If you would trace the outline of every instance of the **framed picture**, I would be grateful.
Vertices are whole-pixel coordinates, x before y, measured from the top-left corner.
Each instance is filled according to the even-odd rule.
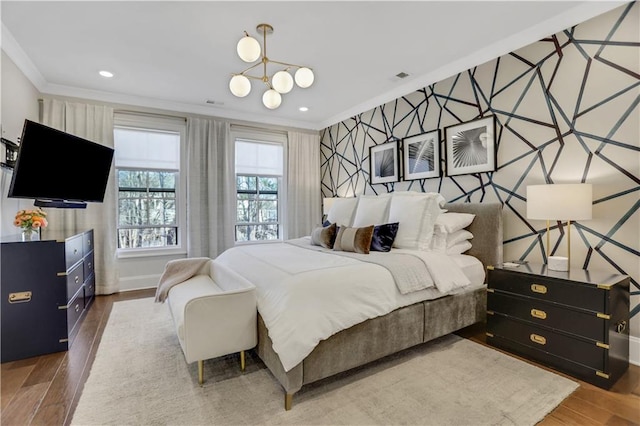
[[[445,128],[446,166],[446,175],[448,176],[495,171],[497,166],[496,155],[495,130],[495,117],[494,115],[451,126]]]
[[[370,163],[370,178],[371,184],[376,184],[396,182],[399,181],[399,165],[398,142],[391,142],[370,147],[369,157]]]
[[[438,129],[432,131],[413,136],[403,139],[403,180],[411,180],[427,178],[439,177],[441,173],[440,164],[440,130]]]

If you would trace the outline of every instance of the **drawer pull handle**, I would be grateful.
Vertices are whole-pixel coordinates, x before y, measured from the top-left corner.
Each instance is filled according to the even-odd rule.
[[[531,284],[531,290],[536,293],[542,294],[546,294],[547,292],[547,287],[543,285],[537,284]]]
[[[75,312],[79,312],[79,308],[80,310],[79,305],[80,304],[76,304],[75,307]]]
[[[88,262],[88,268],[91,269],[92,265],[92,263],[90,262]]]
[[[530,340],[535,343],[542,345],[545,345],[546,343],[546,338],[542,336],[535,334],[531,334],[530,336]]]
[[[30,291],[24,291],[26,292],[22,292],[10,293],[8,297],[8,301],[10,304],[31,302],[32,292]]]
[[[623,320],[623,321],[620,322],[616,324],[616,332],[621,333],[622,333],[625,331],[627,322]]]
[[[91,241],[89,238],[88,243],[89,248],[91,245]]]
[[[79,276],[75,276],[75,279],[74,280],[77,285],[79,282]]]
[[[535,309],[531,309],[530,313],[532,317],[544,320],[548,317],[547,316],[546,312],[541,310]]]

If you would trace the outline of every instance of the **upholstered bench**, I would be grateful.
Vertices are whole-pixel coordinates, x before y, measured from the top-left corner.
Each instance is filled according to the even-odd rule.
[[[203,384],[203,360],[240,352],[242,371],[245,364],[244,351],[255,347],[257,343],[257,313],[255,287],[233,271],[221,270],[210,261],[205,263],[195,275],[179,284],[172,286],[168,293],[167,300],[176,329],[177,335],[187,363],[198,362],[198,382]],[[216,282],[216,277],[222,278]],[[227,283],[225,286],[218,283]]]

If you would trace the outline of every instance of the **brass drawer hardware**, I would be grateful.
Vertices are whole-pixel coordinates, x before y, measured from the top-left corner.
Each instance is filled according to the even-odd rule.
[[[530,336],[530,340],[535,343],[542,345],[545,345],[546,343],[546,338],[542,336],[535,334],[531,334]]]
[[[598,376],[602,377],[606,379],[609,379],[609,374],[604,373],[600,371],[595,370],[597,371],[594,373]]]
[[[611,318],[610,315],[602,313],[597,313],[597,317],[603,319],[607,319],[607,320]]]
[[[607,290],[611,290],[612,285],[608,284],[597,284],[597,288],[600,289]]]
[[[546,294],[547,292],[547,287],[543,285],[539,284],[531,284],[531,290],[536,293],[542,294]]]
[[[494,315],[494,311],[488,310],[487,311],[487,315]]]
[[[546,312],[541,310],[535,309],[531,309],[530,313],[532,317],[544,320],[548,317],[547,316]]]
[[[488,288],[487,287],[487,292],[490,293],[494,293],[495,291],[494,289]]]
[[[487,268],[487,270],[494,270],[494,266],[490,265],[488,265]]]
[[[10,304],[30,302],[32,297],[32,292],[30,291],[26,291],[22,292],[10,293],[8,297],[8,301]]]
[[[494,337],[495,336],[491,333],[487,332],[486,333],[485,332],[486,336],[490,337]]]
[[[609,349],[610,347],[609,345],[601,342],[596,342],[596,346],[597,346],[604,349]]]

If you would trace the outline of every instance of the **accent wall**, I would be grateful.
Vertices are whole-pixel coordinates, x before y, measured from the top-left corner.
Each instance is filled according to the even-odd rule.
[[[508,54],[428,86],[327,128],[321,132],[322,184],[323,197],[377,194],[398,190],[439,192],[450,202],[498,202],[503,204],[505,260],[542,261],[546,250],[546,221],[526,219],[526,185],[550,183],[591,183],[593,187],[593,220],[572,222],[571,243],[572,267],[608,270],[631,276],[631,333],[636,346],[632,351],[640,359],[637,349],[640,345],[640,136],[640,4],[633,2]],[[445,170],[445,127],[491,115],[496,118],[497,171],[372,185],[370,181],[369,151],[371,147],[440,128],[440,169]],[[550,235],[552,254],[567,256],[567,222],[553,222]]]

